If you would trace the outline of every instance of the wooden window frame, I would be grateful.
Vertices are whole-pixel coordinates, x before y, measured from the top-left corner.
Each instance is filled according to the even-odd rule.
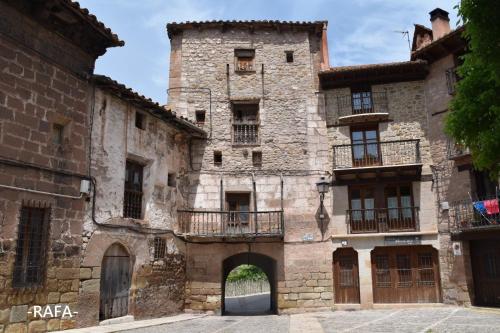
[[[39,287],[44,285],[47,260],[46,255],[49,240],[50,224],[50,207],[44,206],[35,207],[23,204],[21,208],[20,212],[16,245],[16,253],[15,257],[12,284],[14,288],[22,288]],[[33,215],[36,210],[41,216],[40,220],[34,221]],[[34,243],[38,243],[37,247]]]
[[[229,213],[229,218],[228,223],[230,224],[237,225],[241,224],[242,225],[249,225],[252,214],[251,215],[252,193],[248,191],[249,192],[225,192],[225,205],[226,209]],[[241,211],[240,209],[241,203],[237,197],[248,199],[248,211]],[[237,205],[236,209],[231,209],[230,204],[230,197],[236,197]],[[241,215],[237,212],[248,212],[246,215],[246,219],[241,219]],[[234,214],[230,213],[234,211]],[[233,200],[236,198],[232,198]]]
[[[380,133],[378,128],[378,124],[371,124],[373,125],[359,126],[352,126],[350,129],[350,138],[352,146],[351,152],[352,162],[353,166],[358,167],[378,165],[382,165],[382,157],[380,143]],[[363,132],[363,154],[364,158],[363,158],[361,163],[356,163],[355,155],[354,150],[355,144],[360,144],[354,142],[353,135],[354,132]],[[375,144],[377,148],[377,160],[370,161],[373,163],[367,163],[363,161],[367,160],[366,156],[368,156],[368,147],[367,149],[368,144]],[[367,142],[366,135],[367,131],[376,131],[376,143],[371,143]]]
[[[369,113],[373,112],[374,106],[373,94],[371,85],[359,85],[357,86],[353,86],[350,88],[351,92],[350,94],[351,100],[352,114],[360,114]],[[357,112],[355,112],[354,105],[354,94],[361,94],[361,109]],[[362,102],[364,93],[369,93],[370,103],[370,109],[367,109],[363,108],[363,104]],[[367,110],[369,111],[364,111]]]
[[[123,213],[123,217],[125,218],[142,219],[143,213],[144,179],[144,165],[138,162],[133,160],[127,159],[126,164],[126,168],[124,186],[124,194]],[[128,173],[131,171],[140,171],[139,186],[134,186],[134,184],[131,184],[129,180],[130,175]],[[135,207],[131,207],[132,203]]]
[[[256,101],[244,102],[232,102],[232,117],[231,119],[232,123],[231,130],[232,146],[260,146],[260,104]],[[253,108],[255,109],[255,117],[256,119],[252,121],[248,120],[238,120],[237,114],[238,110],[237,111],[238,107],[248,108],[248,111]],[[242,135],[237,135],[237,132],[241,131],[241,125],[243,128],[251,129],[254,133],[249,136],[255,138],[248,142],[244,137],[243,141],[240,137]]]

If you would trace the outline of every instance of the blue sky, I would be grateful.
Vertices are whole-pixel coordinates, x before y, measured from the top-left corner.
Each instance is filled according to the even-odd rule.
[[[167,22],[222,19],[329,20],[328,33],[330,63],[334,66],[401,61],[408,60],[409,54],[407,42],[401,35],[393,31],[413,31],[413,22],[430,26],[428,11],[439,7],[450,12],[450,21],[452,28],[456,26],[457,19],[455,6],[459,0],[290,0],[100,0],[80,0],[81,6],[88,9],[125,41],[125,46],[111,49],[98,59],[95,72],[107,75],[162,104],[166,103],[167,95],[170,46],[165,26]]]

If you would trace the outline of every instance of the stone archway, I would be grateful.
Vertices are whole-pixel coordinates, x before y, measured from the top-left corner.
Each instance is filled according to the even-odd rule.
[[[128,315],[129,294],[131,282],[131,277],[132,273],[130,256],[124,246],[118,243],[113,243],[106,251],[103,257],[101,268],[100,297],[99,320],[104,320]]]
[[[250,252],[245,252],[234,255],[227,258],[223,261],[223,268],[222,283],[221,287],[222,293],[221,311],[223,315],[227,314],[225,307],[225,288],[226,280],[230,272],[235,268],[241,265],[254,265],[261,269],[266,275],[270,285],[270,309],[271,313],[277,313],[277,286],[276,261],[272,258],[262,254]]]

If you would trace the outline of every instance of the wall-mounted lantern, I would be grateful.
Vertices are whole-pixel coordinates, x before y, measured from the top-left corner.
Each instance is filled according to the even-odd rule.
[[[320,218],[322,219],[324,218],[323,209],[323,203],[325,194],[329,192],[330,183],[324,178],[326,177],[321,177],[319,181],[317,182],[316,183],[317,189],[320,195]]]

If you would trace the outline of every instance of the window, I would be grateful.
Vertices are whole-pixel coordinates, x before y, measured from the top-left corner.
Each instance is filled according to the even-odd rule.
[[[226,201],[227,209],[229,212],[229,223],[234,224],[248,224],[250,216],[249,212],[250,204],[250,193],[226,193]]]
[[[434,278],[433,259],[432,253],[419,253],[418,256],[418,285],[425,286],[434,286],[435,284]]]
[[[48,241],[49,219],[49,208],[22,207],[20,214],[20,218],[13,276],[13,287],[27,287],[38,286],[42,284],[44,279],[47,241]]]
[[[254,66],[255,50],[251,49],[235,49],[235,71],[239,72],[243,72],[254,71]]]
[[[199,126],[203,126],[205,122],[205,110],[198,110],[196,111],[195,112],[196,122]]]
[[[133,161],[127,160],[126,165],[125,185],[124,206],[124,217],[132,218],[136,219],[140,219],[142,215],[143,179],[143,166]]]
[[[350,199],[351,217],[351,221],[357,222],[368,221],[373,221],[375,218],[375,200],[374,189],[370,188],[350,188]]]
[[[136,128],[138,128],[142,130],[144,130],[146,126],[146,116],[143,114],[139,112],[136,112],[135,115],[135,124]]]
[[[219,166],[223,165],[222,164],[222,152],[220,151],[214,151],[214,165]]]
[[[233,144],[238,145],[254,145],[259,144],[259,120],[258,122],[259,105],[255,103],[256,104],[233,104]]]
[[[163,238],[159,237],[155,237],[154,240],[154,259],[155,261],[158,260],[165,258],[166,250],[166,240]]]
[[[354,259],[352,255],[342,255],[339,259],[339,286],[342,288],[346,288],[355,286],[353,275],[354,263]]]
[[[357,88],[351,88],[352,110],[353,114],[360,114],[373,112],[372,94],[370,87],[361,87]]]
[[[388,255],[375,255],[375,266],[376,268],[375,273],[376,287],[381,288],[389,288],[392,286],[391,279],[391,275],[389,263],[389,259]]]
[[[402,288],[412,287],[412,271],[410,261],[410,256],[405,254],[396,254],[396,268],[398,280],[397,287]]]
[[[258,151],[253,151],[252,154],[252,162],[254,167],[261,167],[262,165],[262,152]]]
[[[293,63],[294,61],[294,55],[293,51],[285,51],[286,58],[286,62],[289,63]]]
[[[64,140],[64,125],[56,123],[53,124],[52,133],[52,140],[54,144],[62,145]]]
[[[410,185],[393,185],[385,188],[385,194],[387,206],[389,222],[398,220],[403,221],[409,221],[413,220],[412,197],[412,191]]]
[[[351,133],[353,161],[353,167],[376,165],[380,164],[379,152],[378,135],[378,128],[366,128],[364,129],[353,129]]]
[[[168,177],[167,184],[169,187],[176,187],[176,174],[174,173],[168,173]]]
[[[450,68],[445,71],[446,77],[446,81],[448,90],[448,94],[452,95],[455,94],[456,88],[456,84],[458,80],[457,72],[457,68],[455,67],[451,68]]]

